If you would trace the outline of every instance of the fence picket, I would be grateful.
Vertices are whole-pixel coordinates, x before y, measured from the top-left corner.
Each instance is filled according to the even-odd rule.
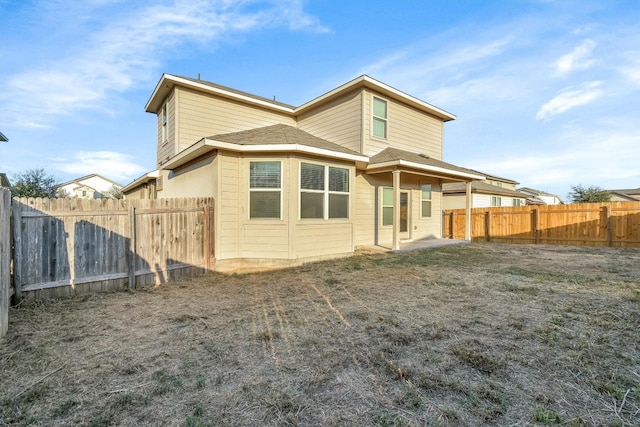
[[[611,202],[606,203],[488,208],[475,208],[471,210],[472,240],[513,243],[524,243],[572,245],[640,247],[640,202]],[[443,236],[460,236],[466,220],[465,209],[443,211]]]
[[[15,245],[14,264],[16,293],[31,298],[72,294],[89,290],[108,290],[147,284],[159,284],[179,275],[186,277],[208,270],[212,262],[207,257],[212,251],[205,251],[206,239],[202,225],[205,221],[206,213],[213,211],[213,198],[148,201],[144,200],[13,199]]]

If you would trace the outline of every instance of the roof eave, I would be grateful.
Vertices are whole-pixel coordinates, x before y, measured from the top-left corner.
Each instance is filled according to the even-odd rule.
[[[125,186],[120,189],[124,193],[133,189],[140,185],[154,180],[160,176],[159,170],[156,170],[141,176]]]
[[[369,172],[373,172],[380,169],[396,168],[401,167],[416,169],[440,175],[456,181],[463,181],[484,180],[485,176],[455,170],[442,167],[421,164],[404,160],[393,160],[393,161],[371,164],[367,166],[366,170]]]
[[[245,95],[220,88],[196,82],[165,73],[161,78],[145,107],[145,111],[151,113],[158,113],[164,101],[172,89],[176,86],[180,86],[192,88],[204,93],[214,94],[222,97],[236,100],[240,102],[254,105],[284,113],[293,114],[293,108]]]
[[[166,163],[162,165],[163,169],[171,170],[190,162],[214,150],[225,150],[244,153],[281,153],[290,152],[313,155],[330,158],[355,162],[360,164],[369,162],[369,158],[365,156],[339,152],[320,148],[312,147],[300,144],[272,144],[244,145],[215,140],[207,138],[203,139],[172,158]]]
[[[372,89],[384,95],[401,101],[437,117],[446,122],[447,121],[455,120],[456,116],[448,112],[419,99],[407,94],[392,87],[376,80],[366,75],[362,75],[296,108],[294,111],[297,114],[321,104],[345,93],[354,88],[361,87]]]

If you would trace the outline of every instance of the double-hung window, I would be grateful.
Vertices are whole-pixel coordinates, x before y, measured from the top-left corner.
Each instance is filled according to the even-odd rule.
[[[421,218],[427,218],[431,217],[432,203],[432,186],[424,183],[421,187]]]
[[[393,203],[394,201],[393,188],[384,187],[382,190],[382,225],[384,226],[393,225]]]
[[[372,135],[376,137],[383,138],[387,139],[387,103],[386,101],[376,97],[373,97],[372,122]]]
[[[250,163],[249,190],[249,215],[250,219],[269,218],[281,219],[282,166],[280,161],[255,161]]]
[[[349,217],[349,169],[302,162],[300,166],[300,219],[333,219]]]

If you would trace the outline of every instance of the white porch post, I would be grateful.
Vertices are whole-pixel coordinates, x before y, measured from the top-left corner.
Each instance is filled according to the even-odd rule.
[[[466,200],[465,233],[465,241],[471,241],[471,213],[472,201],[471,182],[467,180],[466,185]]]
[[[392,172],[393,178],[393,234],[392,249],[396,250],[400,249],[400,236],[399,236],[400,218],[400,170],[395,170]]]

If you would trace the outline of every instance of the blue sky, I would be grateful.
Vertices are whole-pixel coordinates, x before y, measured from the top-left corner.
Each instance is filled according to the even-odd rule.
[[[155,168],[155,118],[143,108],[163,72],[207,80],[297,106],[364,73],[456,115],[458,119],[445,125],[444,161],[519,181],[522,185],[566,196],[572,184],[595,185],[609,189],[640,188],[640,0],[615,1],[527,0],[429,0],[184,1],[77,0],[20,1],[0,0],[0,129],[11,141],[0,144],[0,170],[11,175],[40,166],[62,181],[97,172],[124,184]]]

